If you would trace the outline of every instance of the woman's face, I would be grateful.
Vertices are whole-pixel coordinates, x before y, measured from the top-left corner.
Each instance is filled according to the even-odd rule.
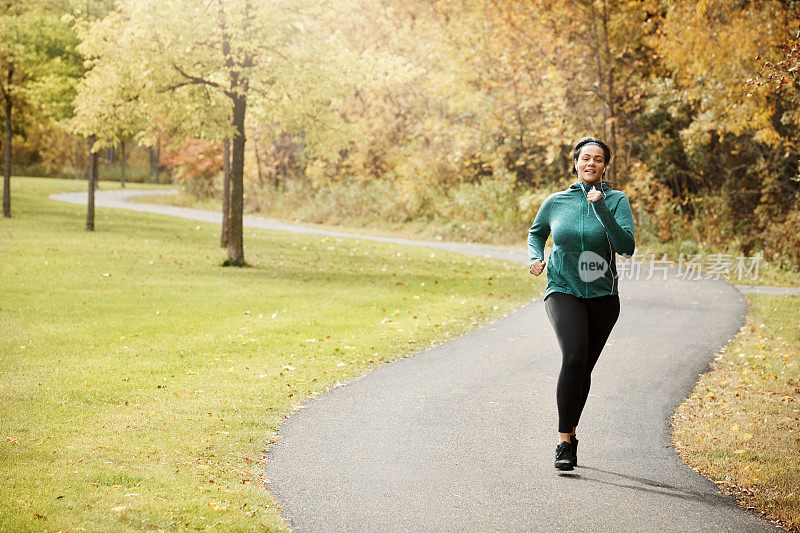
[[[590,144],[582,147],[575,165],[579,180],[589,184],[599,184],[602,178],[603,172],[606,166],[605,156],[603,150],[600,146],[594,144]]]

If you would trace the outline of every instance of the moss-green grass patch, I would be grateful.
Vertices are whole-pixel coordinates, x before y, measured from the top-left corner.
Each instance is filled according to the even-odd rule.
[[[677,411],[674,418],[674,438],[676,447],[688,464],[714,481],[724,491],[735,495],[744,506],[755,509],[792,530],[800,532],[800,296],[748,295],[750,311],[744,328],[712,365],[712,370],[702,376],[693,393]]]
[[[245,229],[246,257],[252,268],[223,268],[218,226],[162,216],[98,207],[95,232],[85,232],[85,207],[48,200],[50,193],[86,189],[83,181],[13,178],[13,217],[0,223],[0,531],[89,530],[119,531],[149,529],[286,530],[262,477],[265,450],[284,416],[310,395],[361,374],[383,362],[420,351],[505,313],[541,294],[544,279],[530,277],[525,265],[384,243]],[[103,183],[101,188],[118,188],[119,184]]]

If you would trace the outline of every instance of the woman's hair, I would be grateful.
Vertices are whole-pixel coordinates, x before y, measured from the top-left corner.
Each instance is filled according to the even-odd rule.
[[[609,163],[612,155],[610,148],[602,141],[593,137],[584,137],[577,141],[573,149],[572,154],[573,163],[577,161],[583,147],[589,144],[594,144],[598,146],[603,150],[606,167]],[[573,164],[572,172],[577,175],[577,171]]]

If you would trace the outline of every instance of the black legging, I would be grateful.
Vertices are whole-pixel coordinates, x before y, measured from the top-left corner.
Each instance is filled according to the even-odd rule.
[[[569,294],[555,292],[548,295],[545,300],[545,309],[557,336],[562,352],[562,366],[557,385],[557,401],[559,417],[559,433],[570,433],[577,424],[588,396],[591,380],[591,373],[619,315],[620,308],[619,297],[614,295],[591,298],[579,298]]]

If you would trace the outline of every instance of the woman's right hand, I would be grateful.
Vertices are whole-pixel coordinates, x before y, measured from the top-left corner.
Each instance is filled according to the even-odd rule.
[[[530,269],[530,273],[535,276],[540,275],[546,266],[546,262],[543,262],[537,259],[531,264]]]

